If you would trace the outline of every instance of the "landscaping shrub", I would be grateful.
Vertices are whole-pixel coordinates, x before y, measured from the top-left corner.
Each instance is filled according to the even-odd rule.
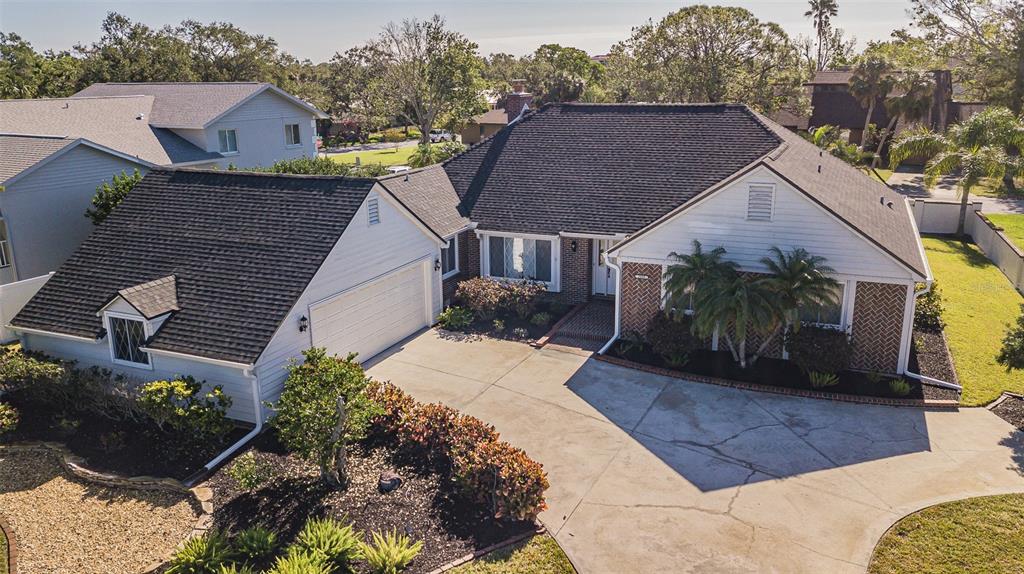
[[[828,373],[812,371],[808,373],[808,376],[811,386],[816,389],[830,387],[839,384],[839,379],[837,375],[833,373]]]
[[[549,485],[541,465],[527,456],[525,452],[503,441],[484,441],[458,454],[453,461],[456,480],[479,502],[489,505],[495,517],[507,516],[521,520],[533,519],[546,508],[544,493]]]
[[[35,356],[31,356],[20,350],[9,348],[3,348],[0,352],[0,390],[5,392],[28,388],[37,392],[42,388],[62,382],[68,374],[64,365],[54,361],[49,361]]]
[[[277,558],[267,574],[331,574],[332,570],[322,556],[315,554],[311,554],[296,546],[292,546],[288,550],[286,554]]]
[[[838,373],[849,368],[853,350],[849,337],[844,331],[809,325],[804,325],[797,331],[791,331],[786,334],[785,341],[786,349],[789,354],[789,359],[807,373],[815,372],[820,373]]]
[[[535,314],[530,318],[530,322],[535,325],[539,326],[543,326],[548,324],[551,322],[552,318],[551,314],[544,312],[540,312]]]
[[[439,403],[416,404],[409,412],[399,438],[407,446],[420,447],[431,459],[447,453],[452,443],[452,434],[459,431],[454,428],[459,416],[458,411]]]
[[[255,563],[263,563],[272,557],[277,547],[277,536],[273,531],[259,526],[254,526],[241,531],[233,538],[233,545],[236,556],[243,560]]]
[[[692,334],[692,320],[687,315],[667,314],[661,313],[655,317],[646,335],[645,339],[655,353],[659,355],[672,366],[681,367],[687,362],[690,353],[702,347],[701,341]]]
[[[1008,372],[1014,369],[1024,370],[1024,303],[1020,308],[1021,313],[1018,317],[1015,326],[1011,326],[1007,332],[1002,344],[1000,352],[997,358],[997,362],[1005,366]]]
[[[203,395],[202,384],[189,375],[168,381],[163,379],[142,385],[138,399],[139,407],[154,423],[162,431],[171,433],[188,445],[197,445],[221,438],[231,430],[232,424],[227,418],[226,413],[232,402],[230,397],[224,394],[220,386],[216,386]]]
[[[19,421],[19,415],[16,409],[9,404],[0,402],[0,437],[4,434],[15,430]]]
[[[617,344],[620,353],[627,358],[633,358],[640,354],[645,348],[644,338],[641,334],[635,331],[627,331],[621,335]]]
[[[417,403],[411,396],[392,383],[383,383],[373,380],[366,388],[367,397],[378,407],[371,421],[373,428],[385,436],[394,439],[402,432],[410,413]]]
[[[488,278],[478,277],[461,281],[456,290],[455,298],[462,303],[479,317],[485,320],[492,320],[500,310],[506,306],[506,299],[507,293],[502,283]]]
[[[500,319],[494,319],[492,323],[493,330],[497,333],[502,333],[506,330],[506,325],[504,321]]]
[[[529,338],[529,332],[526,328],[522,327],[517,327],[512,330],[512,336],[519,339],[525,339]]]
[[[248,564],[241,564],[241,565],[232,563],[228,565],[223,565],[218,569],[218,574],[258,574],[256,569]]]
[[[377,532],[372,532],[372,544],[361,543],[362,553],[371,571],[377,574],[396,574],[407,567],[423,548],[422,541],[412,542],[409,537],[392,530],[384,534]]]
[[[351,524],[345,524],[332,518],[310,518],[296,537],[294,546],[302,550],[309,555],[319,557],[332,569],[346,569],[351,562],[361,558],[359,537]]]
[[[379,411],[377,405],[367,397],[366,388],[370,380],[352,354],[343,359],[336,356],[328,356],[324,348],[312,348],[303,352],[304,362],[291,361],[281,397],[274,407],[277,412],[271,422],[283,444],[302,458],[319,464],[324,480],[337,487],[345,483],[344,444],[365,437],[371,420]],[[339,412],[339,398],[343,399],[344,412]]]
[[[232,551],[225,536],[218,531],[209,531],[203,535],[188,539],[174,555],[165,574],[219,574],[221,567],[227,565],[232,555]]]
[[[271,479],[273,474],[271,469],[268,465],[257,459],[254,453],[250,451],[238,457],[225,472],[238,484],[239,488],[249,491],[255,490]]]
[[[460,307],[449,307],[442,312],[439,316],[438,323],[441,328],[450,331],[463,331],[471,325],[474,318],[474,314],[471,310]]]
[[[895,394],[899,396],[905,396],[909,394],[911,389],[910,383],[904,379],[900,378],[896,378],[889,381],[889,389]]]
[[[914,319],[914,328],[926,331],[937,331],[941,330],[946,326],[942,317],[943,310],[942,297],[938,286],[938,282],[934,282],[930,291],[916,299],[916,303]],[[923,288],[923,285],[919,285],[918,288]]]
[[[535,309],[539,301],[540,297],[546,290],[545,284],[539,282],[529,281],[510,281],[499,283],[505,292],[504,303],[508,310],[513,313],[521,319],[525,319],[531,315]]]

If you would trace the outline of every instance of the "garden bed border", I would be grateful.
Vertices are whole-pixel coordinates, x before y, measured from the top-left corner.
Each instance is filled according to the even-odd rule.
[[[657,367],[607,355],[595,354],[594,359],[624,367],[682,380],[715,385],[739,389],[793,396],[804,398],[820,399],[854,403],[899,407],[933,408],[942,409],[959,409],[959,401],[938,399],[903,399],[883,397],[876,397],[781,387],[732,380],[688,373]]]
[[[176,479],[146,476],[125,477],[117,474],[97,472],[84,467],[85,460],[74,454],[62,444],[53,442],[32,441],[0,445],[0,454],[7,452],[44,452],[56,455],[58,462],[73,476],[83,481],[108,487],[147,490],[162,490],[190,495],[200,507],[200,513],[191,530],[177,546],[194,537],[204,535],[213,526],[213,491],[207,487],[188,487]],[[147,567],[142,574],[148,574],[158,571],[173,555],[173,551],[157,562]],[[8,536],[10,554],[14,555],[12,537]],[[0,519],[0,527],[4,527],[3,519]],[[10,527],[5,527],[5,532],[10,533]],[[11,574],[15,573],[12,560]]]
[[[532,346],[539,349],[547,345],[550,340],[566,322],[579,313],[586,305],[586,303],[577,305],[566,313],[557,321],[550,328],[543,336],[536,340],[529,343]]]
[[[530,538],[545,534],[546,530],[544,526],[538,522],[535,522],[535,530],[522,533],[468,554],[462,557],[449,562],[429,572],[428,574],[441,574],[448,571],[473,561],[486,555],[513,545]]]
[[[16,574],[17,570],[17,547],[11,526],[0,516],[0,530],[7,540],[7,554],[8,574]]]

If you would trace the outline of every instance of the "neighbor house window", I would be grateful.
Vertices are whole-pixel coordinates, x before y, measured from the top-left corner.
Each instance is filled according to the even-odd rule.
[[[107,315],[113,359],[115,363],[149,366],[149,355],[140,349],[146,340],[145,327],[145,322],[141,320]]]
[[[4,239],[0,241],[0,268],[5,268],[11,266],[10,260],[11,260],[9,252],[9,245],[8,240]]]
[[[457,235],[448,239],[446,246],[442,248],[441,253],[442,277],[446,278],[458,273],[458,258]]]
[[[286,146],[296,146],[301,145],[299,124],[285,124]]]
[[[500,237],[490,236],[488,246],[489,275],[493,277],[513,279],[527,279],[552,283],[553,251],[553,242],[549,240],[512,237]]]
[[[238,153],[236,129],[218,130],[219,146],[219,150],[221,154],[233,153]]]
[[[379,198],[372,198],[368,200],[368,221],[369,225],[375,225],[380,223]]]
[[[800,309],[800,319],[803,323],[821,326],[838,328],[842,328],[843,310],[843,303],[845,296],[845,285],[841,284],[836,290],[836,297],[834,303],[823,306],[816,306]]]

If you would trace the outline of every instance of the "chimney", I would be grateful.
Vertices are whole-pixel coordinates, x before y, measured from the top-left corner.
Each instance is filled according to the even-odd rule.
[[[505,101],[505,108],[509,124],[520,116],[524,108],[529,106],[532,101],[533,96],[529,92],[525,92],[525,79],[515,79],[511,81],[513,92],[507,95]]]

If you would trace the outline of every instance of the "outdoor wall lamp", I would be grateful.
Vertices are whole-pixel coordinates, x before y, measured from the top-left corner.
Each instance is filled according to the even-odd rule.
[[[575,251],[576,253],[578,248],[578,244],[577,240],[572,240],[570,244],[571,251],[575,253]]]
[[[434,269],[435,271],[439,271],[441,268],[441,264],[440,259],[437,259],[436,257],[434,264]]]
[[[305,316],[301,316],[298,322],[298,326],[299,332],[304,332],[308,329],[309,323],[309,319]]]

